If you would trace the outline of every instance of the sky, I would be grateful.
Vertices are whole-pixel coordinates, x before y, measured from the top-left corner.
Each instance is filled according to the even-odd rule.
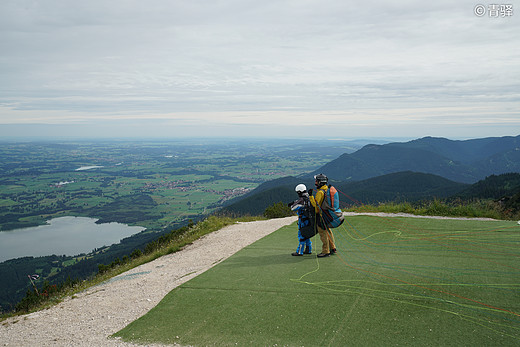
[[[431,136],[459,139],[520,135],[520,2],[423,0],[352,1],[348,0],[181,0],[87,0],[0,0],[0,137],[101,138],[139,137],[239,137],[340,138],[397,137],[410,139]]]

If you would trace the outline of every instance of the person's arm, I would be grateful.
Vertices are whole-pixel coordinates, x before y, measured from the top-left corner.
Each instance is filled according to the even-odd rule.
[[[291,210],[295,211],[296,210],[303,205],[303,198],[298,198],[300,199],[294,200],[294,201],[287,204],[288,207],[292,209]]]
[[[320,208],[322,203],[324,199],[324,193],[323,191],[319,189],[317,192],[315,197],[311,196],[310,197],[310,201],[314,208],[316,213],[320,213]]]

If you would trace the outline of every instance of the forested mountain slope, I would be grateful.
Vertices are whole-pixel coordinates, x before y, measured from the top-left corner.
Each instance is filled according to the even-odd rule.
[[[347,153],[317,169],[313,174],[322,172],[327,174],[329,178],[340,181],[350,180],[357,181],[396,172],[411,171],[435,174],[457,182],[474,183],[490,175],[495,175],[512,172],[520,172],[520,136],[512,137],[488,138],[458,141],[439,138],[427,137],[403,143],[391,143],[383,145],[367,145],[352,154]]]
[[[381,176],[357,182],[333,182],[334,186],[340,191],[340,198],[342,206],[360,202],[364,204],[392,201],[413,201],[431,198],[446,198],[466,188],[467,184],[455,182],[436,175],[405,171]],[[244,198],[226,207],[223,211],[232,213],[253,215],[263,213],[265,208],[276,202],[287,202],[295,200],[297,196],[294,189],[297,184],[304,183],[308,189],[315,188],[313,180],[291,177],[267,182],[260,186]]]

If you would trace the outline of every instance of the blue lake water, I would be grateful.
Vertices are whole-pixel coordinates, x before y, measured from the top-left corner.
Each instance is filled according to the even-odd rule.
[[[77,255],[83,253],[88,253],[94,249],[120,242],[120,240],[140,232],[146,228],[135,226],[130,226],[118,223],[95,224],[97,219],[82,217],[61,217],[50,220],[47,225],[0,232],[0,262],[11,259],[27,256],[66,255]]]

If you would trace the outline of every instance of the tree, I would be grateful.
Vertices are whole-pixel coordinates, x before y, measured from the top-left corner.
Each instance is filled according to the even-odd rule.
[[[264,212],[264,216],[267,218],[281,218],[290,216],[294,215],[294,213],[287,205],[282,202],[278,202],[267,207]]]

